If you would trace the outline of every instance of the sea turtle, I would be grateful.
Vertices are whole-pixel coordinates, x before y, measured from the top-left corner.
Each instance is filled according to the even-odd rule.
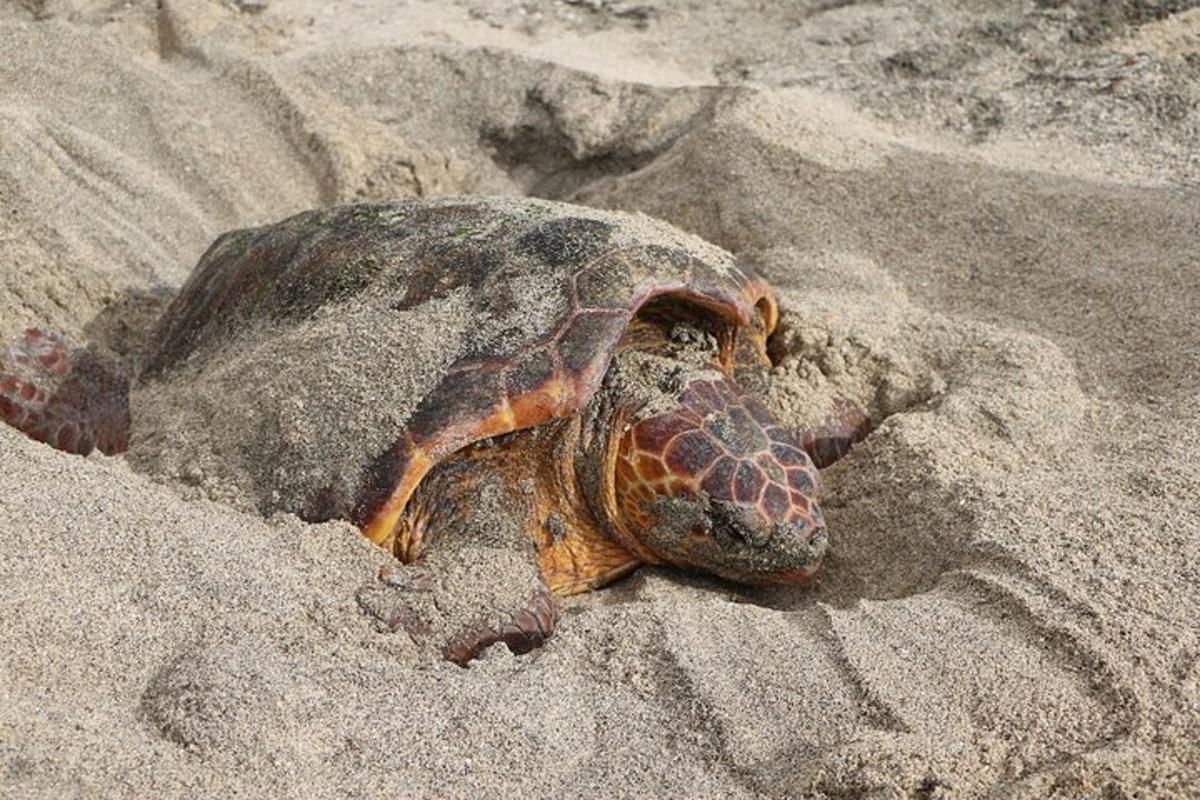
[[[349,519],[401,561],[359,597],[364,607],[418,641],[432,639],[447,659],[464,664],[494,642],[523,653],[543,643],[555,627],[555,598],[601,586],[644,564],[672,563],[748,584],[802,583],[813,575],[827,546],[815,466],[837,458],[866,431],[867,418],[848,403],[820,430],[791,431],[738,382],[770,367],[766,347],[779,315],[769,286],[714,245],[648,217],[535,200],[450,197],[313,210],[269,226],[227,233],[216,239],[159,321],[132,388],[102,351],[31,329],[0,358],[0,416],[35,438],[76,453],[128,451],[133,464],[209,487],[239,488],[261,512],[291,511],[308,520]]]

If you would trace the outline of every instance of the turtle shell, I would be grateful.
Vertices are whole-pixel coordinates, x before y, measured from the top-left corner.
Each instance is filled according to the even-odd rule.
[[[377,542],[386,544],[411,493],[432,465],[473,442],[579,412],[600,385],[619,340],[636,311],[651,298],[676,297],[744,326],[760,311],[771,328],[776,309],[764,283],[737,266],[727,252],[650,217],[534,200],[448,197],[308,211],[273,225],[225,234],[210,247],[163,318],[134,398],[134,458],[178,473],[222,471],[213,482],[239,485],[261,511],[289,510],[309,519],[349,518]]]

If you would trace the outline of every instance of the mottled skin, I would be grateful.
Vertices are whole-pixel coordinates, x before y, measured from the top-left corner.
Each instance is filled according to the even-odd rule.
[[[113,360],[89,349],[72,349],[59,337],[28,328],[19,339],[0,352],[0,419],[23,431],[32,438],[68,452],[86,455],[94,449],[110,454],[124,450],[128,444],[129,415],[127,382]]]
[[[314,492],[292,511],[311,519],[349,518],[404,563],[381,574],[389,595],[373,589],[360,598],[365,609],[419,641],[433,640],[449,660],[464,664],[496,641],[523,653],[541,644],[554,631],[555,597],[600,587],[644,563],[668,563],[751,584],[802,583],[815,573],[828,540],[816,500],[820,481],[810,453],[823,467],[867,432],[867,418],[846,402],[828,424],[811,431],[791,431],[735,382],[735,375],[769,368],[766,343],[779,318],[774,298],[765,283],[735,266],[727,254],[689,239],[665,225],[552,203],[475,199],[349,207],[311,212],[265,228],[228,234],[213,245],[161,321],[141,380],[170,383],[183,361],[203,377],[207,354],[237,345],[259,319],[283,327],[344,303],[377,304],[383,314],[465,290],[480,314],[479,341],[427,388],[385,450],[331,453],[361,476],[352,497],[333,487]],[[70,452],[119,452],[128,442],[127,386],[112,366],[47,334],[31,331],[0,360],[0,416],[35,437]],[[514,286],[533,274],[562,299],[535,329],[521,331]]]

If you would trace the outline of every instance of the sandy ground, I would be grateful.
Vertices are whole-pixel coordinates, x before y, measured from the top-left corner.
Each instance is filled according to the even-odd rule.
[[[148,323],[218,233],[339,201],[453,193],[525,194],[652,213],[734,251],[781,287],[790,352],[768,397],[777,411],[801,419],[812,399],[831,389],[862,399],[883,424],[825,476],[831,552],[818,587],[754,592],[666,570],[643,570],[614,587],[569,602],[551,644],[527,658],[496,650],[464,671],[375,628],[354,599],[386,557],[346,524],[307,525],[282,514],[266,520],[136,473],[123,458],[65,456],[0,428],[0,796],[458,796],[517,791],[542,796],[1187,797],[1200,795],[1200,296],[1200,13],[1183,0],[874,3],[615,0],[427,3],[0,0],[0,337],[35,323],[136,353]]]

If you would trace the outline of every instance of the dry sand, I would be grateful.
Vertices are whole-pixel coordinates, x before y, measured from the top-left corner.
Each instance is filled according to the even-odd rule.
[[[1200,14],[1181,1],[983,3],[679,2],[652,0],[396,2],[0,0],[0,338],[35,323],[135,351],[148,323],[218,233],[339,201],[466,192],[526,194],[648,212],[731,249],[781,286],[790,353],[767,390],[775,409],[798,420],[835,391],[861,397],[883,424],[825,476],[832,553],[816,589],[754,592],[665,570],[643,570],[615,587],[569,602],[552,643],[527,658],[496,650],[464,671],[375,628],[354,600],[386,558],[347,524],[306,525],[287,515],[264,519],[137,475],[122,458],[71,458],[0,428],[0,796],[456,796],[485,794],[878,797],[1187,797],[1200,795],[1200,230]]]

